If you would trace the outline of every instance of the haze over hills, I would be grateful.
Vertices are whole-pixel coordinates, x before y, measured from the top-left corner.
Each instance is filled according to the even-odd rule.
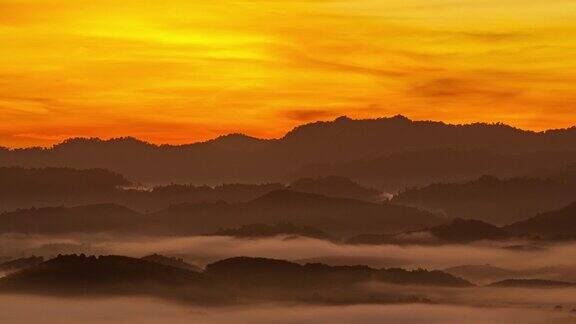
[[[254,183],[283,181],[308,165],[321,164],[338,164],[353,161],[378,159],[413,152],[427,152],[428,158],[420,160],[420,166],[437,165],[417,177],[427,179],[452,179],[464,176],[478,176],[486,172],[486,165],[498,175],[513,172],[514,161],[522,161],[522,169],[551,168],[563,167],[567,162],[576,162],[576,152],[573,147],[576,136],[576,129],[553,130],[539,133],[517,129],[500,124],[451,125],[439,122],[423,121],[412,121],[402,116],[368,120],[353,120],[343,116],[331,122],[318,122],[299,126],[280,139],[272,140],[260,140],[241,135],[226,136],[207,142],[177,146],[148,144],[132,138],[124,138],[108,140],[90,139],[70,139],[51,148],[6,149],[0,150],[0,166],[44,167],[51,166],[81,168],[104,168],[123,174],[133,181],[145,183],[171,183],[216,184],[236,182]],[[439,175],[436,169],[444,157],[433,152],[447,150],[488,152],[483,166],[477,164],[463,171]],[[396,178],[395,184],[386,189],[401,189],[405,186]],[[384,186],[387,176],[379,174],[376,182]],[[413,178],[405,180],[404,184],[421,181]],[[350,177],[354,180],[365,180],[365,177]],[[532,163],[527,157],[537,157]],[[331,173],[335,175],[348,176],[345,174]],[[500,166],[501,160],[507,161]]]
[[[514,223],[504,227],[505,230],[511,233],[520,234],[529,234],[539,236],[550,239],[556,239],[560,240],[565,239],[576,239],[576,203],[573,203],[568,206],[557,210],[545,212],[525,220]]]

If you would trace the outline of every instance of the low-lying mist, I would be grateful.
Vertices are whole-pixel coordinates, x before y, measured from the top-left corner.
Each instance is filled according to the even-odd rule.
[[[413,245],[402,246],[394,245],[345,245],[317,239],[282,237],[255,239],[240,239],[223,236],[163,237],[118,237],[102,235],[55,237],[19,234],[19,235],[0,235],[0,256],[9,257],[24,256],[33,254],[49,257],[59,254],[79,253],[94,254],[113,254],[139,257],[153,253],[159,253],[182,257],[189,262],[201,265],[221,259],[238,256],[264,257],[291,260],[303,262],[318,262],[341,265],[363,264],[375,267],[392,267],[440,269],[462,265],[489,265],[518,270],[558,267],[576,268],[576,243],[549,245],[535,250],[511,249],[495,244],[425,246]]]
[[[148,324],[179,323],[204,323],[209,324],[248,323],[252,324],[265,323],[318,323],[319,319],[324,323],[346,324],[351,323],[440,323],[445,324],[476,323],[522,323],[526,324],[573,323],[575,318],[569,313],[547,309],[531,309],[512,307],[477,307],[446,305],[421,305],[417,304],[395,305],[314,306],[298,305],[261,305],[250,307],[228,307],[208,308],[192,307],[168,303],[160,300],[143,298],[123,298],[81,299],[77,300],[21,295],[11,295],[0,298],[0,322],[4,323],[21,324],[36,323],[40,317],[43,323],[73,324],[80,323],[144,323]]]

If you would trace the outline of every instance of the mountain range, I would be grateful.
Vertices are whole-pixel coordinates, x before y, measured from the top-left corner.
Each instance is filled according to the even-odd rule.
[[[573,144],[576,140],[576,128],[539,132],[525,131],[501,124],[482,124],[454,125],[430,121],[413,121],[402,116],[358,121],[343,116],[329,122],[316,122],[297,127],[281,138],[270,140],[258,139],[239,134],[226,135],[207,142],[184,145],[154,145],[131,138],[104,140],[93,138],[72,138],[50,148],[0,149],[0,166],[96,168],[104,168],[124,175],[132,181],[149,184],[183,183],[202,184],[284,182],[298,174],[316,178],[313,166],[323,165],[333,175],[346,176],[361,183],[392,191],[400,190],[411,184],[424,184],[430,181],[461,180],[484,174],[493,174],[499,176],[518,175],[544,169],[556,170],[576,161],[576,151]],[[475,163],[459,163],[471,160]],[[360,167],[368,163],[369,168]]]

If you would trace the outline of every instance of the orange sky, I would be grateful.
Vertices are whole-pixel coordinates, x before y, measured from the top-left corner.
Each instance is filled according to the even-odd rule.
[[[157,143],[182,143],[193,142],[232,132],[241,132],[260,137],[277,137],[299,123],[345,115],[358,118],[403,114],[415,119],[431,119],[451,122],[500,121],[524,128],[537,130],[572,126],[576,121],[576,0],[186,0],[0,0],[0,145],[10,146],[49,145],[71,136],[113,137],[130,135]]]

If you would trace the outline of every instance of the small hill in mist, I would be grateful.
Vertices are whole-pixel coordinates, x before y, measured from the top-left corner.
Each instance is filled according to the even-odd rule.
[[[499,225],[504,225],[527,218],[539,212],[559,208],[573,201],[576,196],[576,185],[550,180],[531,178],[523,178],[501,179],[490,176],[484,176],[476,180],[460,183],[433,184],[422,188],[405,190],[394,197],[393,202],[443,213],[447,216],[476,219]]]
[[[391,269],[375,269],[365,266],[330,266],[316,263],[302,265],[282,260],[241,257],[226,259],[208,265],[205,272],[200,273],[172,266],[144,260],[120,256],[100,256],[68,255],[58,257],[0,279],[0,293],[11,292],[73,296],[110,295],[146,295],[177,300],[181,302],[196,303],[222,303],[243,304],[253,302],[264,302],[285,301],[315,303],[351,304],[362,303],[387,303],[404,301],[408,298],[412,301],[429,301],[424,298],[407,297],[397,292],[393,294],[379,293],[358,284],[373,282],[381,282],[404,285],[414,285],[460,287],[470,287],[470,283],[464,280],[439,271]]]
[[[541,132],[525,131],[501,124],[482,124],[454,125],[429,121],[413,121],[401,115],[389,118],[358,120],[342,117],[330,122],[316,122],[297,127],[280,139],[272,140],[257,139],[238,134],[223,136],[211,141],[184,145],[154,145],[131,138],[120,138],[107,140],[79,138],[67,140],[51,148],[0,149],[0,166],[96,168],[104,168],[123,174],[134,181],[142,183],[186,183],[201,184],[282,182],[289,176],[310,165],[329,164],[339,165],[352,161],[369,161],[383,157],[406,153],[448,149],[458,151],[484,151],[494,154],[510,156],[522,154],[525,166],[556,167],[571,161],[576,163],[576,154],[573,145],[576,139],[576,128]],[[463,157],[476,166],[460,172],[445,174],[451,177],[478,176],[489,171],[493,174],[506,175],[512,169],[507,162],[502,166],[497,158],[484,158],[484,162],[474,164],[474,159]],[[437,169],[442,167],[442,158],[432,155],[418,161],[419,167],[434,166],[413,179],[413,184],[421,184],[423,179],[436,179],[445,177]],[[378,184],[386,183],[379,171],[387,169],[387,165],[376,163],[374,172],[361,179],[379,178]],[[329,172],[322,175],[348,176],[346,174]],[[306,177],[316,177],[320,174],[305,173]],[[537,162],[530,160],[531,155]]]
[[[511,235],[506,231],[494,225],[484,222],[476,220],[470,220],[457,218],[449,222],[421,230],[404,232],[393,234],[363,234],[351,237],[346,242],[350,244],[367,244],[371,245],[386,244],[461,244],[485,240],[501,240],[511,238]]]
[[[546,280],[540,279],[507,279],[501,281],[490,284],[491,287],[516,288],[559,288],[576,287],[576,283],[565,282],[561,281]]]
[[[421,269],[411,271],[397,268],[375,269],[363,265],[351,266],[333,266],[317,263],[308,263],[303,265],[282,260],[259,258],[237,257],[219,261],[208,265],[206,269],[208,273],[222,277],[236,284],[250,285],[255,284],[277,284],[283,281],[287,285],[294,286],[321,285],[330,285],[330,282],[353,283],[361,282],[378,281],[397,284],[415,285],[449,286],[464,287],[472,285],[464,280],[439,271],[429,271]],[[296,282],[291,282],[292,278]]]

